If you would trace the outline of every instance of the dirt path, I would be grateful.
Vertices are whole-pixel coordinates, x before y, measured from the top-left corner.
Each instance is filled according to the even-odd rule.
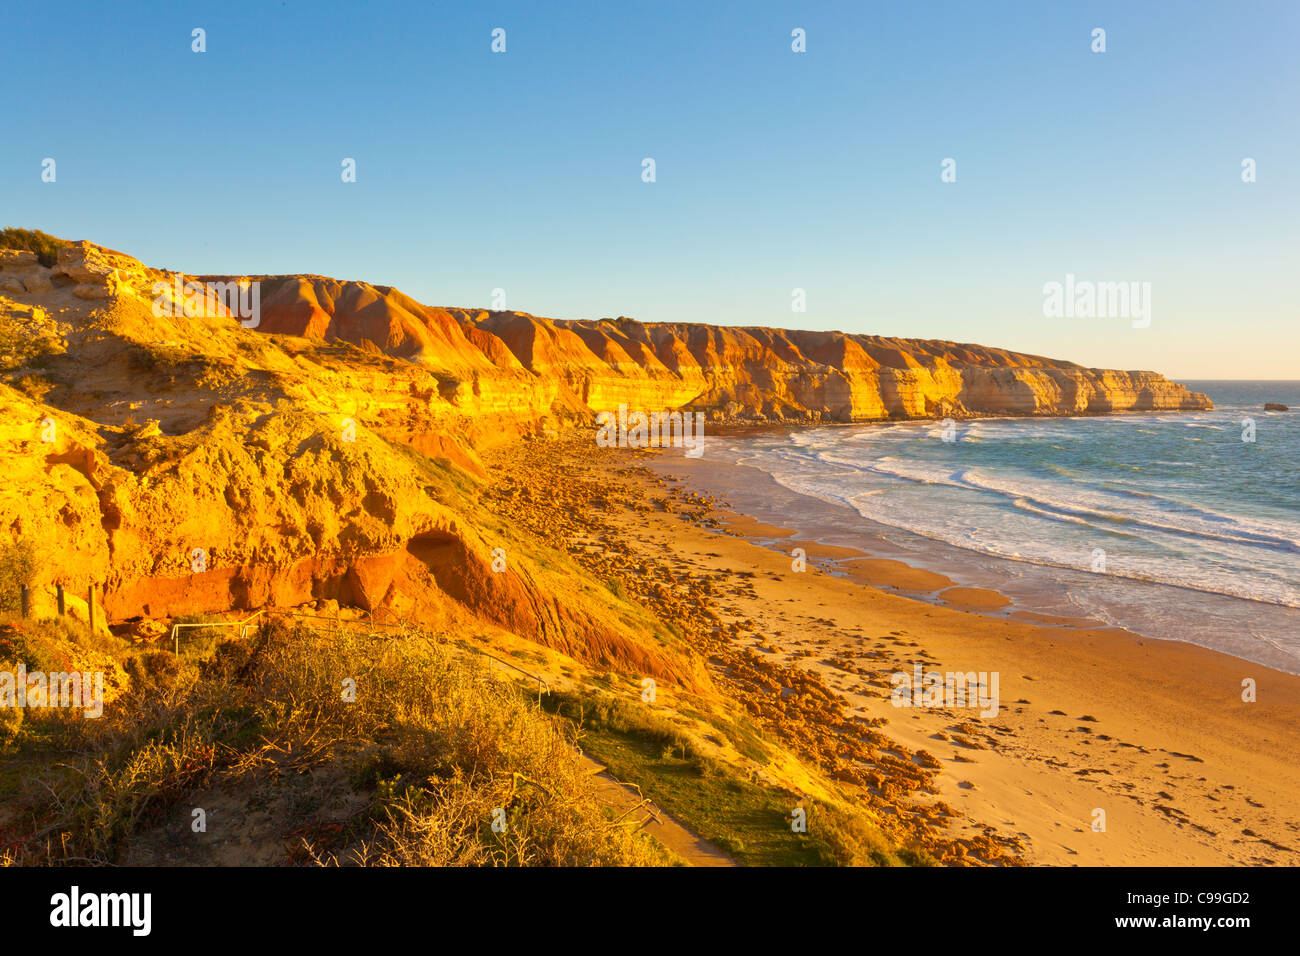
[[[726,853],[692,832],[678,820],[667,813],[652,802],[653,816],[642,829],[691,866],[731,867],[738,866]],[[620,814],[630,810],[642,802],[643,797],[637,787],[620,781],[609,773],[606,767],[585,754],[579,754],[579,760],[591,773],[601,799]],[[517,680],[520,670],[514,665],[493,655],[488,655],[488,665],[506,679]],[[559,681],[558,675],[547,672],[544,677],[555,682]],[[529,671],[521,671],[534,679],[538,676]],[[642,810],[638,814],[644,817],[646,811]]]
[[[677,820],[655,805],[653,811],[654,818],[648,821],[642,829],[691,866],[718,867],[736,866],[735,862],[721,850],[694,834]],[[604,766],[583,754],[579,759],[592,773],[600,797],[618,812],[626,812],[641,803],[642,796],[635,787],[621,782],[609,774]]]

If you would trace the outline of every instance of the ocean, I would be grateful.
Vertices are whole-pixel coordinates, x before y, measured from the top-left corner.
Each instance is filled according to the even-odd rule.
[[[945,424],[932,422],[843,425],[707,437],[705,457],[757,468],[789,495],[766,493],[772,483],[735,481],[720,489],[744,512],[822,541],[899,559],[947,574],[963,585],[995,588],[1013,599],[1018,609],[1105,622],[1154,638],[1186,641],[1300,674],[1300,382],[1186,382],[1215,401],[1214,411],[1055,418],[981,419]],[[1264,402],[1289,404],[1290,412],[1265,412]]]

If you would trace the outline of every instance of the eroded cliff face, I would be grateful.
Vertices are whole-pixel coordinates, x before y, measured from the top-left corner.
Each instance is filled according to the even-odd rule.
[[[443,395],[468,412],[533,420],[627,407],[647,411],[686,409],[705,411],[714,421],[830,420],[842,422],[941,416],[1071,414],[1211,408],[1209,399],[1150,371],[1101,370],[1006,350],[948,342],[748,327],[640,323],[630,319],[561,321],[519,313],[425,307],[394,289],[314,277],[259,277],[265,291],[261,331],[343,341],[422,364],[441,378]]]
[[[876,419],[989,414],[1065,414],[1210,408],[1209,399],[1153,372],[1100,370],[1004,350],[947,342],[758,328],[731,328],[684,324],[642,324],[629,319],[561,322],[515,313],[461,314],[462,318],[502,339],[525,369],[561,382],[592,410],[610,409],[622,404],[647,410],[686,408],[706,411],[715,419],[864,421]]]
[[[84,618],[86,589],[93,584],[109,624],[128,627],[193,614],[332,602],[470,635],[508,631],[595,666],[616,666],[696,689],[709,683],[699,658],[657,635],[666,631],[646,613],[596,584],[579,593],[576,567],[492,514],[480,500],[482,466],[475,449],[506,437],[526,437],[547,422],[557,390],[442,310],[427,310],[386,290],[312,279],[283,284],[279,298],[262,299],[264,329],[245,328],[223,303],[205,302],[201,314],[155,314],[154,300],[176,277],[90,244],[76,244],[47,269],[30,254],[0,250],[0,526],[0,545],[31,547],[36,566],[32,603],[37,614],[53,613],[56,583],[66,586],[70,608]],[[337,323],[361,344],[311,336]]]
[[[656,637],[655,622],[598,586],[579,599],[570,577],[578,572],[498,518],[478,499],[482,466],[476,451],[494,442],[590,423],[595,411],[697,409],[717,420],[853,420],[986,413],[1045,414],[1210,407],[1208,400],[1150,372],[1103,371],[980,346],[829,333],[612,320],[563,322],[517,313],[428,307],[390,288],[310,276],[200,277],[260,283],[260,323],[248,329],[220,302],[205,302],[200,314],[156,314],[155,299],[172,295],[177,277],[87,242],[62,249],[50,268],[29,252],[0,251],[0,539],[37,548],[37,611],[51,605],[56,582],[68,587],[72,604],[93,583],[112,623],[331,600],[369,610],[384,608],[431,623],[502,628],[596,664],[618,664],[689,686],[708,682],[699,660]]]

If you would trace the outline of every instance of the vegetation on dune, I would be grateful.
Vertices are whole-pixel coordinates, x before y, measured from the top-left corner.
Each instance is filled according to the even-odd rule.
[[[47,370],[65,349],[65,345],[55,327],[46,321],[45,313],[39,308],[16,307],[0,309],[0,371],[11,386],[39,401],[49,389],[49,384],[35,379],[30,369]]]
[[[91,634],[67,617],[56,621],[14,621],[0,635],[0,671],[19,661],[47,672],[95,664],[113,672],[104,682],[114,695],[99,719],[85,719],[78,711],[36,709],[0,715],[0,859],[29,864],[312,863],[346,865],[663,865],[676,859],[609,805],[575,743],[738,862],[753,865],[907,865],[933,862],[924,852],[900,847],[878,827],[870,812],[760,782],[726,754],[742,754],[762,768],[772,761],[771,745],[753,716],[737,709],[724,717],[685,689],[676,690],[680,716],[591,688],[547,695],[545,708],[462,649],[416,633],[396,638],[343,629],[336,634],[271,622],[241,641],[217,626],[183,629],[178,653]],[[607,593],[600,576],[586,578],[585,590],[613,621],[659,635],[653,646],[688,647],[685,629],[649,614],[618,575]],[[587,573],[563,551],[520,545],[511,561],[533,558],[534,576],[581,578]],[[447,500],[466,494],[464,475],[420,461],[425,494]],[[17,581],[31,570],[20,546],[0,552],[0,579]],[[195,809],[214,810],[206,832],[190,829]],[[612,659],[599,687],[623,683]],[[807,813],[806,834],[790,827],[796,807]],[[203,614],[176,618],[176,623],[215,624]],[[344,696],[348,680],[355,681],[355,699]]]
[[[563,726],[535,707],[522,692],[449,646],[416,636],[390,640],[357,633],[330,634],[274,623],[244,641],[221,641],[206,659],[149,650],[124,659],[131,686],[95,721],[67,711],[30,710],[3,763],[28,769],[26,773],[0,776],[0,791],[21,790],[23,813],[0,833],[0,849],[13,863],[133,863],[142,846],[165,843],[173,857],[201,862],[207,835],[190,830],[192,807],[197,794],[224,794],[251,807],[272,779],[277,793],[294,793],[271,809],[257,843],[284,849],[278,862],[380,865],[646,865],[672,862],[657,844],[606,809]],[[345,699],[348,679],[355,681],[355,700]]]
[[[47,234],[39,230],[32,230],[13,227],[0,229],[0,249],[9,249],[30,251],[36,254],[39,262],[46,267],[51,267],[56,263],[58,250],[71,245],[71,242]]]
[[[733,767],[706,755],[690,735],[648,708],[614,698],[595,699],[572,693],[549,695],[546,706],[581,728],[581,745],[604,763],[616,777],[636,783],[663,808],[692,824],[704,838],[731,854],[738,862],[752,865],[863,866],[934,865],[934,860],[924,850],[899,847],[860,810],[838,803],[811,799],[739,777]],[[800,833],[791,828],[796,807],[805,811],[808,831]]]

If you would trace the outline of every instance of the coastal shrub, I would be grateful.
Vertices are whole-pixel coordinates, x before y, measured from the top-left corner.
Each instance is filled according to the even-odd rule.
[[[848,805],[818,800],[805,802],[802,796],[759,783],[747,773],[701,751],[691,737],[644,705],[614,698],[593,698],[570,692],[552,692],[545,706],[572,722],[582,735],[579,740],[619,779],[635,783],[662,808],[688,822],[699,834],[746,865],[874,866],[933,865],[933,859],[921,849],[901,847],[863,811]],[[809,832],[797,835],[789,829],[789,808],[798,804],[809,810]]]
[[[0,249],[10,249],[28,251],[35,253],[39,262],[46,267],[52,267],[56,263],[58,249],[72,245],[69,241],[52,236],[41,231],[11,227],[0,230]]]
[[[902,848],[892,845],[882,832],[860,814],[840,804],[822,801],[811,801],[808,838],[820,859],[820,865],[835,866],[920,866],[935,865],[935,861],[924,850],[917,848]]]
[[[22,728],[24,717],[24,709],[17,706],[17,702],[13,702],[12,706],[5,702],[0,701],[0,748],[5,747],[16,740]],[[17,668],[17,661],[0,659],[0,672],[14,673]]]
[[[545,706],[581,727],[634,736],[659,748],[665,758],[676,756],[689,760],[700,756],[696,744],[675,725],[641,705],[614,698],[592,698],[573,693],[553,692],[546,699]]]
[[[14,389],[36,402],[42,402],[46,394],[53,388],[53,384],[44,377],[34,374],[25,374],[10,381]]]
[[[66,351],[66,345],[59,332],[56,324],[49,321],[48,313],[41,309],[19,309],[0,310],[0,372],[14,372],[26,369],[50,370],[55,364],[56,359]],[[29,373],[25,376],[21,374],[8,379],[9,384],[38,399],[49,390],[52,384],[37,380],[24,382],[24,378],[31,380],[33,376]]]
[[[0,612],[11,612],[19,610],[21,606],[21,587],[31,585],[36,569],[36,555],[30,543],[23,540],[12,540],[0,543]]]
[[[606,808],[571,739],[521,691],[454,647],[414,636],[396,640],[343,630],[335,635],[274,623],[245,640],[224,639],[201,661],[153,651],[130,662],[131,685],[98,720],[70,722],[66,749],[29,788],[26,810],[32,829],[60,835],[23,844],[22,862],[121,862],[198,789],[253,796],[274,779],[276,794],[296,789],[297,799],[277,805],[261,845],[291,845],[288,861],[336,865],[645,865],[671,862],[658,845]],[[351,814],[341,821],[313,817],[327,795],[311,783],[320,768],[340,775],[336,782],[350,788]]]

